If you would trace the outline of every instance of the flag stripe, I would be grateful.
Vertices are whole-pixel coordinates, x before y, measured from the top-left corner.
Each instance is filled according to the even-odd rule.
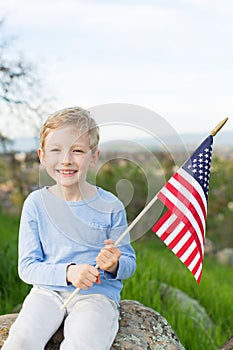
[[[187,209],[186,209],[185,213],[189,213],[193,217],[195,222],[197,222],[198,225],[202,235],[203,240],[204,238],[205,221],[204,224],[198,214],[198,212],[196,209],[187,197],[183,195],[184,194],[177,189],[177,188],[172,185],[172,181],[169,181],[165,187],[169,191],[180,201],[184,208],[185,205]]]
[[[198,284],[200,284],[200,283],[202,276],[202,264],[200,264],[199,268],[195,274],[194,275],[195,279],[196,279]]]
[[[181,258],[181,257],[187,250],[191,245],[193,241],[193,238],[189,231],[187,231],[187,234],[182,238],[180,243],[179,246],[181,245],[180,249],[178,250],[176,254],[179,257],[177,258]],[[180,244],[183,243],[182,245]]]
[[[202,263],[202,259],[200,257],[197,263],[193,269],[192,268],[192,273],[195,275],[197,272],[199,268]]]
[[[173,248],[177,245],[179,241],[186,233],[188,229],[187,226],[186,226],[183,224],[185,223],[180,223],[180,227],[181,225],[182,224],[182,226],[181,231],[180,229],[178,234],[175,234],[175,232],[172,238],[174,239],[168,244],[168,245],[171,250],[173,250]]]
[[[192,273],[192,270],[197,271],[200,265],[200,255],[195,240],[192,237],[190,231],[187,232],[187,226],[180,222],[176,229],[171,232],[167,235],[167,239],[163,240],[166,245],[173,251],[188,268]],[[168,227],[170,232],[171,226],[177,221],[176,216],[169,211],[166,211],[166,218],[170,217],[171,219],[172,225],[170,226],[167,225],[166,228]],[[190,237],[192,238],[189,242],[191,243],[186,251],[184,251],[183,256],[180,249],[183,243],[189,241]],[[157,233],[155,228],[159,225],[160,221],[159,220],[153,228],[153,231]],[[160,220],[162,221],[163,216]],[[160,229],[164,228],[162,226]],[[183,237],[186,235],[185,239]],[[198,281],[199,274],[197,279]]]
[[[190,265],[194,260],[198,253],[198,249],[196,244],[195,241],[193,241],[188,251],[184,253],[182,257],[181,256],[181,261],[183,261],[186,266],[190,266]]]
[[[187,219],[193,227],[197,233],[198,235],[198,232],[201,232],[201,227],[199,226],[197,221],[195,217],[191,211],[189,210],[189,206],[186,206],[187,202],[183,202],[176,196],[178,195],[177,191],[174,187],[170,185],[169,181],[164,188],[160,192],[164,194],[164,202],[160,197],[160,199],[172,212],[179,211],[178,216],[179,214],[181,219],[183,215],[184,221],[186,217]],[[166,204],[166,198],[170,200]],[[179,197],[181,196],[183,195],[179,195]],[[167,188],[167,193],[166,191]]]
[[[172,222],[172,221],[177,219],[175,215],[173,216],[172,220],[169,221],[168,219],[170,219],[171,215],[170,216],[170,211],[167,211],[159,220],[153,227],[152,230],[160,237],[168,228]]]
[[[194,268],[200,259],[200,255],[198,251],[192,262],[188,264],[191,271],[193,271]]]
[[[194,219],[191,221],[188,219],[186,215],[184,215],[185,209],[182,205],[181,211],[177,205],[176,207],[173,203],[169,198],[173,199],[177,202],[175,197],[169,192],[168,191],[164,191],[164,187],[159,194],[158,197],[170,210],[175,210],[175,213],[180,219],[188,228],[193,234],[194,235],[201,255],[203,254],[203,241],[201,232]],[[195,228],[193,226],[194,224]]]
[[[169,242],[172,238],[172,236],[176,234],[177,230],[179,230],[178,223],[179,225],[179,221],[178,218],[174,215],[172,216],[171,217],[171,223],[167,229],[161,236],[160,238],[164,241]],[[174,219],[175,217],[175,221]]]
[[[179,182],[191,193],[192,193],[194,198],[196,198],[197,201],[200,206],[201,209],[206,220],[207,208],[205,196],[201,187],[195,179],[193,179],[191,175],[187,173],[184,169],[180,168],[177,172],[173,177]]]
[[[152,229],[165,243],[170,249],[174,249],[173,248],[183,236],[186,232],[187,228],[182,221],[181,223],[178,218],[168,210],[166,213],[166,221],[164,222],[165,213],[163,216],[153,227]]]
[[[179,192],[181,193],[190,201],[200,217],[201,223],[202,221],[203,231],[205,228],[206,212],[204,207],[205,206],[201,207],[200,203],[203,203],[201,198],[200,197],[196,192],[195,194],[195,189],[193,186],[193,190],[192,195],[190,195],[190,191],[183,185],[183,181],[179,182],[178,183],[177,177],[173,176],[169,181],[175,188],[179,188]],[[184,178],[183,180],[187,182]]]

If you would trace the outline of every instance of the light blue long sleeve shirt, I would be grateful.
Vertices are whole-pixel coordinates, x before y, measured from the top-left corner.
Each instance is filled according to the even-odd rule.
[[[66,277],[67,266],[71,264],[85,264],[96,265],[96,258],[100,250],[104,245],[104,240],[112,238],[115,242],[127,227],[125,211],[122,203],[111,193],[99,188],[95,196],[87,200],[75,202],[64,201],[51,193],[47,186],[31,193],[25,201],[22,211],[19,234],[19,261],[18,265],[19,275],[22,280],[29,284],[57,291],[72,291],[76,288],[67,282]],[[130,238],[128,234],[118,247],[122,253],[119,262],[118,272],[116,276],[100,270],[101,284],[96,283],[87,290],[79,290],[83,294],[98,293],[103,294],[112,299],[119,305],[120,295],[123,280],[132,276],[136,267],[135,253],[130,243]]]

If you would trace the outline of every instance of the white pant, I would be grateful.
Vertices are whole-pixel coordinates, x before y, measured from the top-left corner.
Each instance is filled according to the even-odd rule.
[[[74,299],[69,303],[66,310],[61,310],[61,307],[65,300],[69,297],[70,293],[59,293],[39,288],[33,288],[24,301],[22,309],[10,330],[8,338],[1,350],[43,350],[49,340],[59,327],[64,319],[64,339],[60,346],[60,350],[109,350],[117,333],[119,324],[118,323],[119,313],[117,307],[114,302],[104,296],[99,294],[85,295],[76,295]]]

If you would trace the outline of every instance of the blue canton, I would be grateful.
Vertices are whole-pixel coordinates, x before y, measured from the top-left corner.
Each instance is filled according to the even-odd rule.
[[[195,178],[195,179],[201,186],[206,197],[207,200],[208,196],[208,192],[210,176],[210,170],[212,154],[213,135],[209,135],[196,150],[186,163],[184,164],[182,168]]]

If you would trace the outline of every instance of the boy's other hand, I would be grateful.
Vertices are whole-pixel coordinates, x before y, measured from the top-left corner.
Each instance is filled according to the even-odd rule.
[[[109,239],[104,241],[105,246],[101,250],[96,259],[96,261],[100,269],[111,273],[115,275],[116,275],[118,267],[119,257],[120,259],[121,254],[120,250],[116,247],[113,240]]]
[[[82,264],[78,265],[69,265],[67,269],[67,282],[71,283],[73,285],[77,288],[83,289],[86,290],[94,284],[95,282],[100,283],[99,280],[99,273],[98,269],[88,264]]]

